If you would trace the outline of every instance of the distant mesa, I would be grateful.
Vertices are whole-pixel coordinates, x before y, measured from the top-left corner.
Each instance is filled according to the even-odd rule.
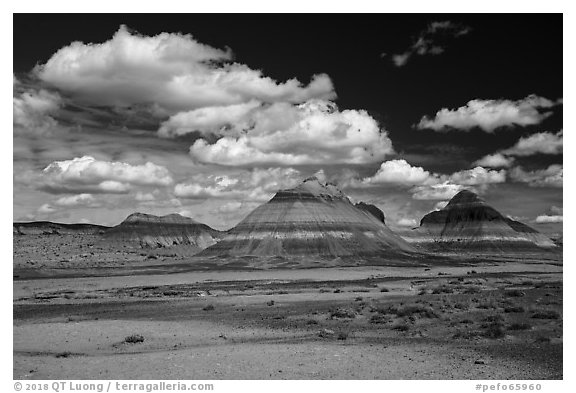
[[[13,223],[13,235],[56,235],[79,234],[103,234],[109,227],[99,225],[78,223],[72,224],[57,223],[46,221],[37,221],[33,222],[17,222]]]
[[[454,196],[443,209],[429,213],[422,218],[419,227],[402,235],[409,242],[431,251],[446,251],[467,249],[480,251],[497,252],[529,250],[539,248],[548,248],[556,246],[552,240],[529,226],[504,216],[471,191],[463,190]]]
[[[333,184],[320,182],[315,176],[305,180],[295,188],[278,191],[271,200],[255,209],[242,221],[225,235],[221,241],[198,254],[200,256],[299,256],[329,258],[345,256],[392,256],[405,255],[416,251],[414,247],[390,230],[384,223],[384,214],[371,205],[354,206],[346,195]]]
[[[191,246],[196,252],[216,243],[221,236],[221,232],[187,217],[182,216],[178,214],[171,214],[163,216],[158,216],[140,213],[135,213],[130,215],[120,224],[107,230],[104,234],[106,238],[117,241],[137,242],[143,247],[168,247],[182,245]]]

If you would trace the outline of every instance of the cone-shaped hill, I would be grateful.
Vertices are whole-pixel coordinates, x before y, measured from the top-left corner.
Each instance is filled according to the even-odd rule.
[[[497,252],[531,250],[543,247],[554,247],[552,240],[530,227],[520,222],[505,217],[472,192],[467,190],[463,190],[453,197],[445,208],[425,215],[422,219],[419,227],[403,235],[407,241],[427,249],[449,251],[467,249],[478,251]]]
[[[200,253],[201,256],[300,256],[322,258],[333,258],[343,256],[393,256],[404,255],[415,250],[411,245],[390,230],[383,222],[383,212],[380,219],[373,209],[369,210],[357,207],[333,184],[323,184],[315,177],[310,177],[295,188],[280,191],[268,202],[254,210],[219,242]]]
[[[143,247],[167,247],[179,245],[191,246],[195,251],[199,251],[215,243],[222,233],[204,224],[199,223],[190,218],[181,216],[177,214],[172,214],[164,216],[157,216],[139,213],[134,213],[129,216],[120,224],[106,231],[104,235],[108,239],[122,242],[126,241],[139,243]]]

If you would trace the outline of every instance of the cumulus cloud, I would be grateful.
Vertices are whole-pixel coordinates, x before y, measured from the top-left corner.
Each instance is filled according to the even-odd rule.
[[[147,104],[154,105],[159,112],[169,113],[200,108],[244,103],[254,99],[264,102],[284,102],[301,103],[313,98],[333,99],[335,95],[331,80],[326,74],[314,75],[307,86],[295,79],[280,83],[245,65],[231,62],[233,55],[230,49],[219,49],[200,43],[191,36],[177,33],[163,33],[150,37],[131,32],[126,26],[121,26],[111,39],[105,42],[88,44],[80,42],[74,42],[60,49],[44,64],[36,67],[35,73],[43,81],[88,104],[124,107]]]
[[[515,101],[503,99],[495,100],[485,100],[477,99],[469,101],[466,105],[454,110],[445,108],[437,112],[434,118],[423,117],[416,126],[419,129],[432,129],[436,131],[442,131],[453,129],[467,131],[474,128],[479,128],[486,132],[491,133],[502,127],[526,126],[538,124],[547,117],[551,115],[550,109],[558,104],[550,100],[536,95],[530,95],[525,98]]]
[[[454,183],[461,185],[472,186],[476,186],[497,183],[504,183],[506,180],[506,170],[502,170],[498,171],[494,170],[489,170],[479,166],[472,169],[460,171],[450,175],[449,180]]]
[[[199,174],[194,176],[186,182],[175,184],[174,193],[177,198],[195,199],[204,199],[213,198],[230,199],[246,201],[267,201],[279,190],[296,186],[301,180],[300,172],[292,168],[270,168],[264,169],[256,168],[251,171],[244,171],[239,173],[222,175],[210,174]]]
[[[471,30],[470,28],[450,21],[434,21],[429,24],[426,29],[421,32],[416,38],[411,46],[403,53],[392,55],[392,62],[398,67],[406,65],[410,58],[416,55],[420,56],[429,55],[439,55],[445,51],[445,46],[439,42],[440,39],[455,38],[468,34]]]
[[[512,156],[528,156],[538,154],[562,154],[563,150],[563,131],[559,131],[558,133],[542,132],[525,137],[519,139],[514,146],[483,157],[472,164],[495,168],[500,167],[510,167],[516,159]]]
[[[39,90],[29,89],[16,94],[13,98],[13,131],[34,134],[45,134],[55,129],[58,124],[53,115],[62,105],[61,97],[57,94],[43,89]]]
[[[198,162],[232,166],[239,165],[269,164],[284,165],[327,164],[341,163],[356,164],[375,162],[394,152],[391,141],[387,134],[367,112],[362,110],[339,110],[333,102],[322,100],[312,100],[303,104],[275,103],[252,110],[236,123],[230,125],[224,136],[213,143],[198,138],[190,148],[190,155]],[[199,131],[211,131],[210,127]]]
[[[173,181],[170,172],[164,167],[148,162],[142,165],[132,165],[120,162],[99,161],[89,155],[72,159],[73,160],[55,161],[48,165],[42,172],[40,176],[40,189],[52,193],[125,193],[129,191],[132,185],[149,186],[169,186]]]
[[[547,215],[540,215],[539,217],[538,215],[534,221],[536,223],[558,223],[563,222],[563,216],[559,215],[551,215],[553,216]]]
[[[509,173],[512,181],[526,183],[530,186],[535,187],[546,187],[561,188],[563,185],[563,165],[554,164],[556,165],[551,165],[547,168],[539,170],[530,171],[526,171],[521,167],[513,168]]]
[[[248,128],[249,113],[262,105],[257,101],[250,101],[250,102],[226,106],[218,106],[201,108],[190,111],[177,113],[161,124],[158,134],[163,137],[172,137],[184,135],[196,131],[202,134],[223,134],[226,130],[231,128],[242,129]]]
[[[493,154],[489,154],[474,162],[473,161],[473,165],[484,166],[482,167],[498,168],[502,167],[507,168],[513,164],[515,160],[513,157],[508,157],[501,153],[495,153]]]
[[[389,184],[412,185],[421,185],[423,184],[437,181],[436,176],[425,170],[421,167],[412,166],[404,160],[400,159],[383,162],[377,172],[373,176],[365,178],[361,181],[365,184]]]
[[[528,156],[536,154],[549,154],[551,155],[562,154],[563,150],[563,131],[559,131],[558,133],[542,132],[531,135],[527,137],[520,138],[516,144],[510,148],[503,150],[502,153],[507,155],[518,156]]]

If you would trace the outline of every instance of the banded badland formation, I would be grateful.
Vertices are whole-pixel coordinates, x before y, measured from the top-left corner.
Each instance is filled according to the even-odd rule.
[[[15,379],[384,379],[563,379],[563,32],[561,15],[355,14],[338,21],[336,15],[14,14],[13,153],[13,375]]]

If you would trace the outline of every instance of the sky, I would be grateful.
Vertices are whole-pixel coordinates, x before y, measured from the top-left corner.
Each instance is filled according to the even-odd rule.
[[[474,191],[500,212],[550,234],[562,233],[563,207],[563,145],[562,16],[553,14],[498,15],[420,14],[288,15],[100,14],[52,15],[14,14],[13,93],[13,175],[14,221],[44,220],[115,225],[135,211],[154,214],[180,213],[219,229],[230,229],[278,190],[293,187],[311,174],[337,184],[352,200],[372,203],[384,210],[387,225],[399,231],[417,225],[424,214],[443,207],[462,188]]]

